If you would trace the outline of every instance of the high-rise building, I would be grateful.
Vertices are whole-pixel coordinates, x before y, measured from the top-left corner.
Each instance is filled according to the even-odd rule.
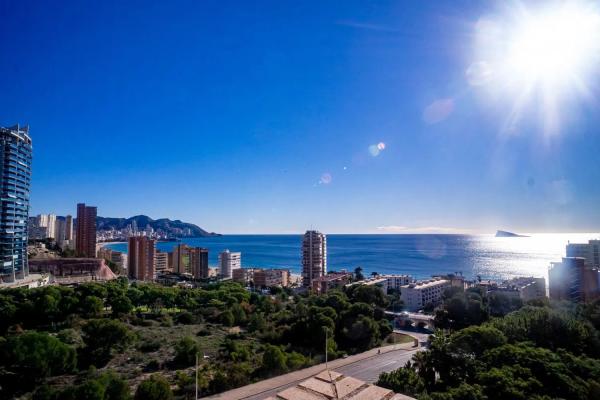
[[[197,247],[189,249],[189,260],[192,274],[195,279],[201,279],[208,278],[209,274],[208,255],[208,249]]]
[[[76,240],[75,252],[81,257],[96,258],[96,224],[97,208],[81,203],[77,205],[77,217]]]
[[[73,219],[71,215],[67,215],[65,218],[65,240],[73,241]]]
[[[153,281],[155,278],[155,240],[142,236],[131,236],[128,240],[128,278],[143,281]]]
[[[596,268],[588,268],[585,263],[586,259],[581,257],[564,257],[561,262],[552,262],[549,271],[549,278],[548,282],[550,299],[555,300],[568,300],[578,302],[585,302],[593,300],[600,297],[600,271]]]
[[[590,268],[592,267],[596,268],[600,268],[600,240],[596,239],[597,240],[589,240],[588,243],[571,243],[567,244],[566,249],[566,257],[580,257],[585,259],[585,263],[586,267]]]
[[[308,287],[312,287],[313,280],[326,275],[327,269],[327,253],[326,236],[318,231],[310,230],[304,234],[302,246],[302,268],[303,286]]]
[[[180,243],[173,248],[172,257],[173,272],[179,274],[189,273],[189,261],[188,246],[184,244]]]
[[[37,227],[42,228],[46,228],[46,237],[43,239],[49,238],[56,239],[57,235],[57,229],[56,222],[57,224],[57,219],[55,214],[41,214],[36,217],[36,223]]]
[[[222,278],[232,278],[234,269],[241,268],[241,252],[231,252],[227,249],[219,254],[219,272]]]
[[[12,282],[18,279],[22,279],[28,275],[28,268],[27,251],[29,202],[32,154],[32,142],[29,136],[29,126],[23,127],[17,125],[10,128],[0,128],[0,209],[0,281]]]
[[[171,254],[167,252],[155,251],[154,260],[154,267],[156,275],[162,274],[166,273],[170,271],[169,260],[169,254]]]

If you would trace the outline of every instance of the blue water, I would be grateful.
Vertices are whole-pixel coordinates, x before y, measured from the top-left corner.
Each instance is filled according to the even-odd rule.
[[[498,238],[488,235],[332,235],[327,235],[328,253],[328,270],[353,269],[361,265],[366,275],[376,271],[381,274],[394,273],[410,274],[417,278],[426,278],[436,274],[460,272],[471,279],[479,275],[484,279],[505,279],[516,276],[547,276],[547,269],[551,261],[559,261],[565,252],[565,245],[569,242],[583,242],[600,236],[599,234],[540,234],[525,238]],[[216,265],[219,252],[228,249],[242,252],[242,267],[287,268],[296,273],[300,273],[302,235],[226,235],[218,237],[183,239],[184,244],[209,248],[209,265]],[[171,251],[175,243],[159,242],[156,247],[163,251]],[[120,251],[127,252],[127,243],[115,243],[107,246]]]

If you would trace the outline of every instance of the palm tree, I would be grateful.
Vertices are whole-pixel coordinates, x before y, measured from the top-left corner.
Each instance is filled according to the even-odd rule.
[[[371,276],[374,278],[378,276],[379,274],[378,272],[374,271],[372,273],[371,271]]]

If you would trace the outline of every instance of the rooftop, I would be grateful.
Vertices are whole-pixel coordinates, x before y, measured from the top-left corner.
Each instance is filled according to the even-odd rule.
[[[445,279],[429,279],[431,280],[421,281],[402,286],[402,288],[421,289],[450,283],[450,281]]]
[[[347,377],[334,371],[330,371],[326,370],[293,387],[284,390],[280,392],[274,397],[270,397],[264,400],[334,400],[338,399],[343,400],[415,400],[410,397],[395,393],[388,389],[373,385],[351,377]]]

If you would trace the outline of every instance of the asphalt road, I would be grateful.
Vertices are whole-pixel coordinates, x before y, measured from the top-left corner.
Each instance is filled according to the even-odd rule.
[[[350,376],[370,383],[375,383],[382,372],[389,372],[405,365],[419,349],[413,349],[409,350],[399,350],[381,354],[347,365],[337,368],[332,369],[349,377]],[[243,397],[244,400],[262,400],[270,396],[274,396],[279,392],[289,387],[297,385],[300,382],[291,382],[287,385],[278,387],[255,396]]]

